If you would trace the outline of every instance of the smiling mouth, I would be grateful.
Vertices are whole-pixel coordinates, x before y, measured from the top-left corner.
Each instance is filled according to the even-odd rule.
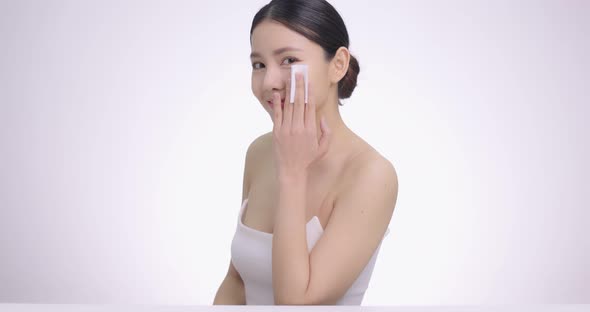
[[[275,104],[271,101],[267,101],[268,105],[272,108],[274,105]],[[281,103],[281,107],[284,107],[285,101],[285,99],[282,99]]]

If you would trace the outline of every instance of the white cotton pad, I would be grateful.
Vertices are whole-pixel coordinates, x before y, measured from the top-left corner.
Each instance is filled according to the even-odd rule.
[[[308,101],[308,65],[306,64],[295,64],[291,65],[291,75],[290,98],[290,103],[294,103],[295,99],[296,83],[295,73],[299,72],[303,73],[305,89],[304,90],[304,101],[307,105]]]

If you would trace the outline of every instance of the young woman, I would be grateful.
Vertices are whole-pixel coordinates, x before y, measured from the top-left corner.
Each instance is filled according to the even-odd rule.
[[[251,29],[252,92],[273,120],[273,130],[252,141],[246,153],[242,200],[233,241],[228,272],[217,292],[213,304],[298,305],[332,305],[337,304],[360,305],[368,285],[382,240],[389,231],[388,227],[396,202],[398,189],[397,174],[392,164],[345,125],[339,113],[340,99],[350,97],[356,85],[360,65],[348,50],[349,40],[345,24],[336,10],[325,0],[272,0],[255,15]],[[290,64],[308,64],[308,103],[304,102],[304,80],[297,75],[294,103],[290,103]]]

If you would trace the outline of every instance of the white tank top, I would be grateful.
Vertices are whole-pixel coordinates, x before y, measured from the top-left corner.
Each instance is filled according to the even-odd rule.
[[[231,261],[243,280],[247,305],[274,305],[274,298],[272,284],[272,234],[256,230],[244,225],[242,221],[242,216],[248,201],[247,197],[243,202],[238,217],[237,228],[231,244]],[[366,290],[368,286],[381,244],[380,242],[371,259],[356,280],[342,298],[335,305],[361,305]],[[308,252],[310,252],[323,233],[323,229],[317,216],[315,216],[306,224]],[[389,235],[389,227],[384,235]]]

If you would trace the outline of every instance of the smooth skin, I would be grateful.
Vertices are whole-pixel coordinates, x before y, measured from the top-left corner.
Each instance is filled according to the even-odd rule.
[[[285,106],[283,111],[281,104],[281,96],[279,92],[275,92],[273,98],[274,106],[273,125],[273,136],[274,154],[277,173],[279,178],[293,174],[303,173],[307,172],[312,163],[326,154],[331,138],[331,132],[324,118],[321,118],[320,124],[322,135],[318,143],[316,124],[316,108],[315,101],[311,101],[307,104],[304,103],[304,79],[301,73],[296,73],[296,83],[295,102]],[[286,94],[290,94],[290,90],[291,82],[289,78],[286,83]],[[313,93],[313,88],[310,83],[308,87],[308,96]]]
[[[331,61],[324,61],[322,47],[277,22],[264,21],[255,28],[252,38],[252,50],[258,54],[253,57],[252,91],[273,119],[273,131],[258,138],[251,144],[247,152],[242,199],[251,198],[245,215],[244,224],[258,230],[273,233],[273,289],[275,304],[311,305],[334,304],[342,297],[363,270],[381,241],[392,216],[397,197],[398,184],[395,170],[391,163],[350,130],[339,117],[337,92],[338,82],[345,75],[350,55],[346,47],[341,47]],[[243,283],[230,260],[228,273],[216,295],[216,304],[244,304]],[[288,58],[309,65],[308,104],[303,103],[304,93],[302,80],[297,80],[296,103],[288,103],[281,110],[281,102],[289,93],[289,64],[284,63]],[[312,250],[308,252],[305,229],[307,219],[318,214],[324,232]],[[299,50],[288,50],[284,47],[293,47]],[[271,107],[268,100],[275,102]]]

